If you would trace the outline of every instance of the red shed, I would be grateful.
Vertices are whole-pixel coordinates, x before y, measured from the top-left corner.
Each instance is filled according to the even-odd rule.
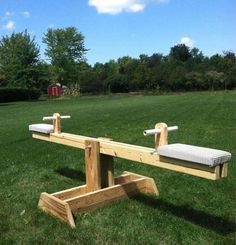
[[[52,84],[48,86],[48,95],[51,96],[61,96],[62,90],[60,85],[58,84]]]

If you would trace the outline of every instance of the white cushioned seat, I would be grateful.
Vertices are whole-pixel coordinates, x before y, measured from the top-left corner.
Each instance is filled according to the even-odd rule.
[[[49,134],[53,132],[54,131],[53,129],[53,125],[49,124],[31,124],[33,125],[29,125],[29,131],[40,132],[40,133]]]
[[[162,156],[178,159],[188,161],[194,162],[210,166],[211,167],[227,162],[231,158],[231,154],[228,152],[220,150],[202,147],[194,146],[192,145],[182,144],[176,143],[178,144],[173,144],[161,146],[157,148],[157,153]]]

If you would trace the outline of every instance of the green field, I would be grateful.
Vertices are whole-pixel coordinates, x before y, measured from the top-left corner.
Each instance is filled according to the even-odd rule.
[[[64,99],[33,102],[17,102],[5,104],[0,104],[0,126],[1,130],[0,151],[0,244],[235,244],[236,186],[235,170],[236,138],[236,92],[205,92],[159,96],[101,96],[72,99]],[[217,181],[212,181],[121,159],[115,159],[115,174],[119,174],[126,170],[154,178],[160,191],[160,197],[140,195],[130,199],[125,199],[77,216],[77,226],[75,230],[40,211],[37,206],[40,193],[45,191],[50,193],[80,185],[85,183],[84,164],[84,151],[77,149],[33,139],[28,131],[28,125],[34,123],[40,123],[43,116],[50,115],[54,112],[71,115],[72,119],[63,121],[63,131],[78,134],[96,137],[110,137],[117,141],[152,147],[153,143],[153,136],[145,137],[141,134],[143,130],[154,126],[156,122],[166,122],[169,126],[178,125],[180,129],[169,136],[169,143],[179,142],[221,149],[231,152],[233,157],[229,165],[228,178]]]

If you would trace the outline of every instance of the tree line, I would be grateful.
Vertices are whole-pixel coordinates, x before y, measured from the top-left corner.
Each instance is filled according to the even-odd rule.
[[[68,28],[48,29],[43,38],[43,42],[46,46],[45,54],[47,61],[40,59],[40,49],[34,38],[26,31],[5,36],[0,39],[0,87],[9,88],[37,89],[45,93],[50,83],[60,83],[68,87],[80,86],[81,93],[110,93],[144,91],[162,92],[163,91],[185,91],[234,89],[236,86],[236,56],[234,52],[230,51],[226,51],[221,54],[216,54],[209,57],[204,55],[198,48],[190,48],[183,44],[178,44],[170,48],[169,55],[164,55],[160,53],[155,53],[149,56],[142,53],[138,58],[134,58],[127,56],[122,57],[116,60],[111,60],[105,63],[97,63],[93,65],[88,64],[86,60],[86,54],[89,50],[85,48],[84,40],[85,36],[74,27],[66,27]]]

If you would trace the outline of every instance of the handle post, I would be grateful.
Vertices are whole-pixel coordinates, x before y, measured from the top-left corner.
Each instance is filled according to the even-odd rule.
[[[53,120],[54,133],[61,133],[61,117],[59,113],[54,113],[53,116],[54,119]]]
[[[155,129],[159,129],[160,131],[160,133],[159,134],[155,134],[155,146],[156,148],[163,145],[167,145],[168,143],[168,127],[166,123],[158,123],[155,125]]]
[[[168,144],[168,132],[172,132],[178,130],[178,126],[174,126],[168,127],[167,124],[163,123],[158,123],[156,124],[154,129],[152,129],[144,130],[143,133],[144,136],[153,135],[155,136],[155,147]]]
[[[55,113],[51,116],[43,117],[44,122],[46,120],[53,120],[53,125],[54,133],[61,133],[61,119],[67,119],[72,117],[69,115],[62,116],[58,113]]]

